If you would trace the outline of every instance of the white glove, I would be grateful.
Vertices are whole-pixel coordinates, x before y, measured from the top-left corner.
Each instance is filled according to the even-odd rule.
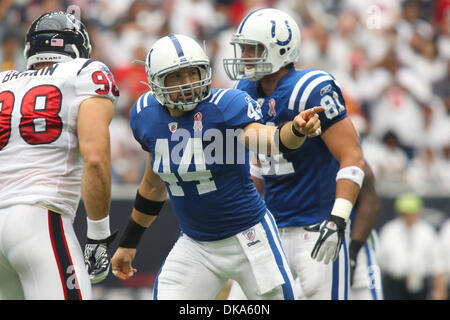
[[[335,261],[339,255],[340,250],[342,245],[345,234],[346,223],[344,219],[340,217],[334,215],[330,215],[328,219],[322,223],[319,230],[320,234],[318,239],[311,253],[311,257],[319,262],[323,260],[324,263],[327,264],[331,261]]]
[[[95,284],[104,280],[107,276],[109,272],[111,261],[109,250],[109,246],[113,241],[118,233],[116,232],[105,239],[99,240],[87,239],[84,252],[85,263],[90,277],[91,283]]]

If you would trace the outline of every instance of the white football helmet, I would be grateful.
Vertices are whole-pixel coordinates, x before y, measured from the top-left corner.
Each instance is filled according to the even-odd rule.
[[[163,105],[169,108],[187,111],[194,109],[200,102],[210,97],[212,80],[209,58],[199,44],[194,40],[189,37],[181,35],[169,35],[158,40],[152,47],[147,55],[145,63],[146,73],[149,84],[153,92],[153,96]],[[173,86],[169,87],[165,85],[165,79],[167,75],[174,71],[186,67],[197,67],[200,74],[200,81],[190,83],[177,86]],[[168,93],[179,92],[181,99],[178,101],[173,101]],[[200,89],[200,94],[195,95],[195,89]],[[186,94],[193,98],[186,99]]]
[[[223,64],[228,77],[232,80],[238,80],[247,79],[253,81],[257,81],[266,75],[274,73],[287,64],[298,61],[301,38],[300,35],[300,30],[294,19],[285,13],[279,10],[270,8],[265,8],[254,11],[246,16],[239,26],[237,33],[234,34],[230,43],[234,46],[234,58],[223,59]],[[255,45],[255,57],[247,58],[242,58],[242,45]],[[265,49],[260,57],[256,55],[257,49],[257,45],[262,45]]]

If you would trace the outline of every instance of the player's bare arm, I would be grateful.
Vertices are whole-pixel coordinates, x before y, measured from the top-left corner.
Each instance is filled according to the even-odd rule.
[[[369,165],[366,162],[363,170],[365,174],[364,180],[361,188],[359,192],[359,205],[353,223],[351,237],[352,241],[356,241],[363,243],[366,241],[372,229],[374,228],[377,215],[379,208],[379,199],[375,189],[375,177],[373,172]]]
[[[279,137],[280,143],[284,145],[287,149],[293,150],[299,148],[304,142],[307,137],[314,137],[321,134],[320,120],[319,119],[318,113],[324,111],[324,107],[315,107],[304,111],[299,114],[291,121],[284,124],[279,131]],[[255,152],[267,154],[278,153],[280,150],[276,136],[277,127],[264,125],[259,123],[254,122],[249,124],[244,128],[243,135],[246,147]],[[261,140],[267,137],[266,141],[261,141]],[[261,143],[265,143],[267,143],[261,147]],[[252,139],[258,139],[255,141]]]
[[[148,153],[148,159],[144,175],[138,190],[140,196],[148,200],[158,202],[164,202],[167,196],[167,190],[165,185],[158,175],[153,172],[151,162],[152,157]],[[133,276],[138,270],[132,267],[132,262],[134,259],[137,251],[135,247],[124,247],[120,244],[112,259],[112,266],[113,274],[121,280],[125,280]],[[140,229],[139,232],[142,232],[151,225],[157,216],[148,214],[139,210],[134,207],[130,218],[136,225],[135,227]]]
[[[149,153],[145,172],[143,178],[139,187],[139,194],[146,199],[154,201],[162,202],[166,200],[167,196],[167,191],[166,187],[164,183],[158,175],[153,172],[151,163],[152,157]],[[155,220],[156,216],[152,216],[139,211],[135,208],[133,208],[131,218],[137,223],[146,228],[148,228],[154,220]]]
[[[350,273],[350,283],[353,284],[354,275],[356,267],[358,254],[361,248],[364,244],[369,236],[374,226],[379,208],[379,199],[375,189],[375,177],[373,172],[369,165],[365,162],[364,171],[364,180],[358,195],[359,204],[352,224],[351,239],[349,247]]]
[[[362,171],[364,167],[364,163],[358,138],[350,118],[345,118],[332,126],[322,134],[322,139],[325,143],[332,154],[340,164],[340,169],[351,167],[359,167]],[[343,198],[348,200],[353,204],[354,204],[359,193],[360,185],[348,179],[338,179],[336,187],[336,198]]]
[[[113,103],[109,99],[103,98],[90,98],[83,101],[80,106],[78,116],[78,134],[80,149],[84,162],[81,187],[83,200],[85,205],[88,218],[92,220],[99,220],[105,218],[109,214],[111,190],[110,151],[110,144],[109,125],[112,119],[114,111]]]
[[[337,259],[343,242],[344,232],[346,226],[364,178],[364,162],[361,151],[358,137],[351,121],[348,117],[331,126],[322,136],[323,140],[332,154],[340,164],[340,168],[337,173],[336,178],[336,190],[335,201],[329,217],[326,221],[322,223],[320,230],[320,235],[311,253],[312,258],[322,261],[326,264]]]

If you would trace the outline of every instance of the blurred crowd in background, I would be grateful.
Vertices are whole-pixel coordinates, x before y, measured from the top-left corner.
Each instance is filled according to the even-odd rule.
[[[128,112],[137,98],[149,88],[140,81],[146,81],[143,67],[132,61],[144,60],[149,49],[158,38],[171,33],[188,34],[204,44],[212,62],[214,87],[230,87],[235,84],[227,78],[222,65],[222,58],[233,56],[233,49],[229,42],[239,23],[246,14],[261,7],[272,7],[284,10],[296,18],[301,29],[302,40],[300,58],[296,68],[315,68],[327,71],[335,77],[343,90],[348,111],[362,139],[364,156],[376,174],[378,189],[385,193],[411,191],[426,195],[449,195],[450,188],[450,0],[301,0],[249,0],[243,1],[224,0],[1,0],[0,5],[0,70],[24,70],[23,41],[27,28],[34,19],[44,12],[57,10],[70,11],[79,14],[89,31],[93,48],[93,57],[107,64],[114,74],[121,93],[112,127],[113,184],[118,185],[137,185],[142,175],[146,157],[132,136],[128,124]]]
[[[450,0],[266,0],[37,0],[0,0],[0,71],[12,69],[24,70],[23,43],[27,29],[31,22],[44,12],[59,10],[77,13],[88,28],[93,48],[93,58],[106,63],[113,72],[120,90],[120,97],[111,127],[113,184],[117,186],[131,185],[134,193],[145,168],[146,156],[133,137],[128,122],[128,112],[139,96],[147,90],[144,68],[132,61],[144,60],[149,49],[157,39],[171,33],[189,35],[204,44],[212,63],[214,87],[231,87],[235,85],[227,78],[222,65],[222,58],[234,56],[233,49],[229,42],[239,23],[249,12],[262,7],[273,7],[286,11],[296,19],[301,29],[302,40],[300,58],[296,66],[300,69],[313,68],[325,70],[335,77],[343,90],[349,115],[361,137],[364,156],[375,172],[377,187],[380,194],[396,195],[406,191],[425,196],[450,196]],[[393,231],[396,239],[404,239],[409,253],[414,251],[410,239],[413,231],[418,232],[416,244],[424,243],[426,238],[431,243],[442,242],[443,259],[447,261],[450,275],[450,249],[450,219],[441,229],[441,240],[430,230],[410,221],[423,207],[413,200],[416,209],[395,207],[400,216],[410,220],[405,226],[399,222],[381,232],[381,242],[390,244],[389,229]],[[400,259],[380,259],[391,262],[390,266],[381,264],[386,276],[407,278],[406,287],[417,293],[417,281],[411,284],[411,278],[441,276],[444,267],[434,260],[427,245],[417,246],[416,260]],[[399,257],[389,244],[382,253]],[[406,251],[401,247],[398,252]]]

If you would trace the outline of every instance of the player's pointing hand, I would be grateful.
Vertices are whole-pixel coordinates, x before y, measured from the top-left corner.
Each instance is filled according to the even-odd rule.
[[[324,107],[313,107],[313,108],[305,110],[295,117],[293,121],[295,129],[302,134],[311,137],[315,137],[321,134],[321,126],[319,118],[318,113],[324,111]]]

